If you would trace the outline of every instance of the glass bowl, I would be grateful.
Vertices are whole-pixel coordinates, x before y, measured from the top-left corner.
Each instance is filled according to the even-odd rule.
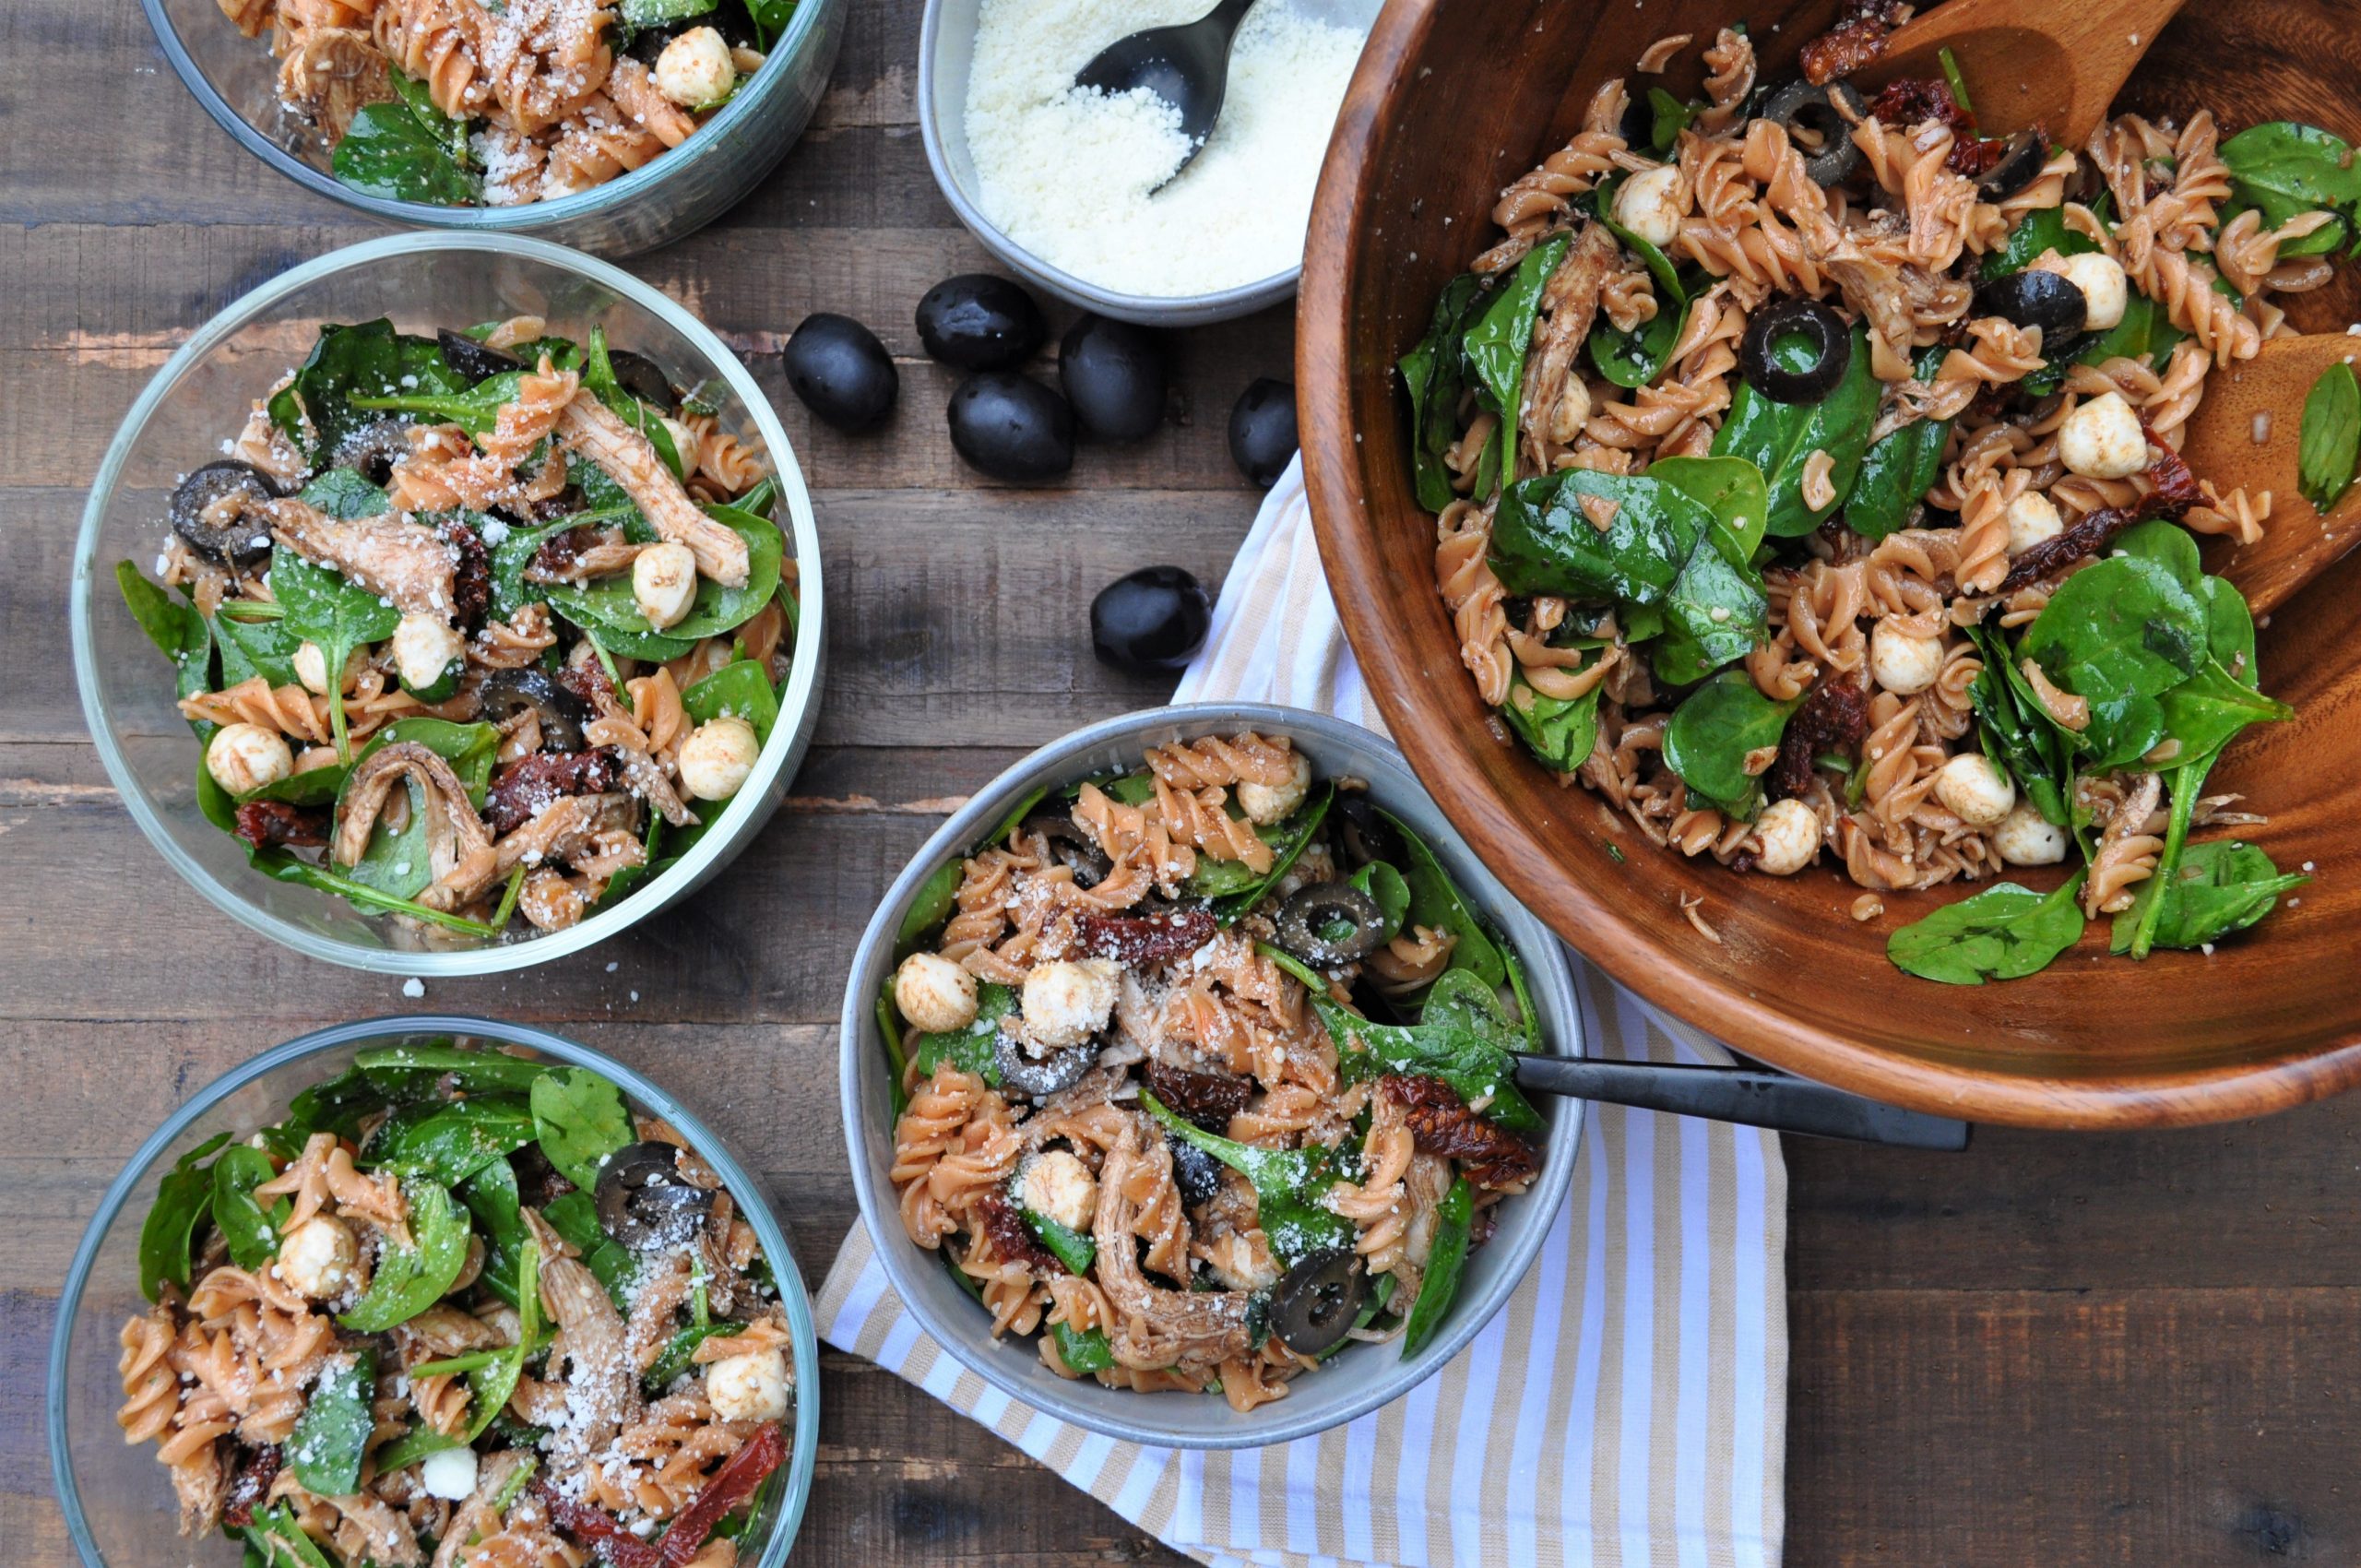
[[[172,1487],[149,1445],[127,1445],[114,1416],[123,1397],[117,1369],[121,1324],[147,1306],[139,1289],[138,1233],[156,1195],[156,1177],[207,1137],[225,1129],[245,1135],[280,1118],[295,1093],[344,1071],[363,1048],[464,1038],[596,1071],[617,1083],[635,1111],[666,1119],[718,1172],[770,1258],[792,1337],[794,1382],[790,1452],[783,1483],[769,1481],[740,1557],[742,1568],[779,1568],[789,1554],[809,1499],[818,1439],[818,1346],[803,1283],[767,1195],[734,1150],[690,1111],[647,1078],[598,1052],[540,1029],[458,1016],[408,1016],[343,1024],[282,1044],[212,1081],[148,1137],[105,1194],[69,1265],[50,1350],[45,1415],[53,1479],[68,1532],[87,1568],[148,1568],[166,1562],[235,1568],[240,1548],[223,1538],[205,1544],[179,1536]]]
[[[238,300],[196,332],[144,389],[109,445],[84,512],[71,592],[71,633],[86,722],[120,797],[163,859],[226,914],[303,954],[351,967],[433,978],[492,973],[549,960],[586,948],[684,897],[729,863],[782,801],[816,722],[822,672],[824,611],[817,537],[808,493],[784,429],[752,377],[714,334],[666,296],[613,267],[542,242],[492,234],[409,233],[355,244],[292,269]],[[113,578],[119,560],[148,569],[166,539],[165,503],[179,476],[216,455],[255,398],[305,356],[321,321],[361,322],[386,315],[409,331],[488,320],[522,313],[547,316],[553,330],[579,337],[598,324],[615,345],[645,353],[688,383],[703,378],[723,428],[761,439],[781,492],[789,552],[799,571],[800,610],[788,685],[777,726],[732,809],[673,867],[568,931],[496,943],[437,932],[433,948],[386,922],[367,921],[335,896],[270,879],[248,867],[241,845],[201,815],[194,789],[202,754],[175,706],[172,671],[127,611]]]
[[[252,154],[301,185],[344,205],[399,225],[539,237],[608,255],[630,255],[670,243],[705,226],[745,196],[797,140],[821,100],[841,43],[849,0],[801,0],[785,33],[750,82],[684,144],[595,189],[551,201],[504,208],[453,208],[365,196],[333,177],[318,134],[281,112],[277,95],[278,66],[264,38],[245,38],[212,0],[142,0],[154,33],[179,77],[211,116]]]
[[[890,1070],[876,1016],[877,997],[895,967],[895,945],[903,916],[936,869],[957,859],[1039,789],[1137,767],[1147,746],[1250,729],[1290,740],[1323,777],[1361,778],[1374,800],[1422,837],[1474,906],[1498,921],[1524,962],[1547,1051],[1581,1055],[1584,1028],[1563,946],[1488,873],[1383,736],[1324,714],[1257,704],[1202,703],[1133,713],[1092,725],[1035,752],[974,794],[916,856],[884,898],[853,959],[840,1024],[840,1097],[857,1195],[878,1256],[896,1293],[923,1330],[967,1369],[1024,1406],[1097,1433],[1146,1445],[1200,1449],[1252,1447],[1289,1442],[1335,1428],[1402,1396],[1443,1368],[1501,1311],[1538,1253],[1569,1191],[1585,1118],[1581,1101],[1538,1096],[1535,1106],[1549,1125],[1541,1141],[1542,1170],[1525,1194],[1502,1203],[1494,1237],[1469,1256],[1459,1295],[1434,1336],[1416,1356],[1403,1358],[1398,1340],[1354,1344],[1287,1384],[1287,1396],[1240,1416],[1220,1396],[1129,1392],[1053,1374],[1027,1338],[994,1338],[987,1314],[937,1254],[912,1245],[904,1229],[891,1173],[894,1146]]]

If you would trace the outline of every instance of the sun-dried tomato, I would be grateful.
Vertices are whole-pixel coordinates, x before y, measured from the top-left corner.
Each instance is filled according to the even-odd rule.
[[[461,627],[472,627],[480,623],[491,603],[491,575],[488,551],[480,536],[465,523],[454,517],[442,524],[441,536],[454,552],[453,613]]]
[[[623,756],[611,747],[601,747],[569,754],[538,753],[517,760],[493,779],[487,793],[483,820],[496,837],[514,831],[554,801],[564,796],[603,793],[620,788],[625,776]]]
[[[1851,76],[1883,56],[1890,35],[1908,13],[1907,0],[1854,0],[1833,29],[1801,46],[1799,63],[1806,79],[1815,85]]]
[[[785,1436],[777,1422],[766,1422],[718,1469],[692,1501],[675,1517],[659,1542],[658,1556],[665,1568],[682,1568],[695,1557],[716,1526],[730,1512],[749,1500],[765,1479],[785,1460]]]
[[[1168,914],[1119,915],[1086,909],[1076,917],[1076,934],[1079,949],[1088,956],[1109,959],[1132,967],[1169,960],[1196,951],[1214,936],[1217,922],[1209,909],[1175,909]]]
[[[1809,793],[1814,776],[1816,758],[1823,754],[1846,753],[1862,739],[1868,729],[1868,694],[1857,672],[1832,672],[1815,684],[1782,735],[1779,754],[1765,783],[1774,799],[1797,798]]]
[[[241,1529],[251,1525],[254,1509],[265,1502],[282,1464],[281,1451],[277,1445],[240,1446],[237,1465],[224,1497],[222,1523]]]
[[[1518,1137],[1470,1108],[1443,1079],[1427,1075],[1389,1075],[1380,1081],[1381,1091],[1403,1109],[1418,1151],[1459,1161],[1467,1179],[1477,1187],[1497,1188],[1525,1181],[1538,1170],[1538,1156]]]
[[[1068,1272],[1062,1262],[1038,1241],[1015,1206],[996,1193],[984,1195],[976,1201],[976,1208],[997,1253],[1003,1260],[1020,1262],[1042,1275],[1055,1275]]]
[[[2098,554],[2118,536],[2137,522],[2154,517],[2177,521],[2203,497],[2193,474],[2180,455],[2157,438],[2143,418],[2142,426],[2149,438],[2152,461],[2145,472],[2152,493],[2131,507],[2095,509],[2052,537],[2025,550],[2011,560],[2010,569],[1995,593],[2001,596],[2038,581],[2085,557]]]
[[[282,802],[256,801],[241,803],[235,808],[235,836],[256,850],[279,847],[315,847],[326,844],[330,814],[324,808],[307,808]]]
[[[2148,514],[2177,521],[2203,497],[2197,480],[2182,455],[2160,439],[2143,416],[2141,422],[2153,457],[2145,475],[2153,490],[2144,505]]]
[[[1199,1127],[1216,1133],[1226,1133],[1231,1118],[1246,1109],[1254,1088],[1250,1079],[1225,1072],[1197,1072],[1152,1060],[1144,1064],[1144,1075],[1147,1088],[1161,1102]]]
[[[1869,104],[1869,114],[1890,127],[1908,129],[1932,120],[1959,131],[1970,128],[1970,118],[1955,100],[1947,83],[1940,77],[1899,78],[1884,88]]]
[[[606,1510],[589,1503],[565,1496],[542,1477],[532,1482],[532,1493],[541,1503],[556,1528],[585,1542],[617,1568],[662,1568],[664,1559],[657,1545],[638,1537]]]

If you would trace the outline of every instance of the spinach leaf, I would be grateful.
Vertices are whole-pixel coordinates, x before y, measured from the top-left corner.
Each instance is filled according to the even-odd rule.
[[[1694,119],[1696,109],[1673,96],[1662,88],[1651,86],[1645,95],[1652,113],[1651,147],[1660,157],[1671,150],[1679,135]]]
[[[387,493],[351,468],[336,468],[320,474],[303,487],[297,497],[327,516],[342,520],[354,520],[380,516],[391,509]]]
[[[358,111],[331,155],[331,171],[340,182],[362,194],[387,199],[448,207],[481,206],[484,199],[481,175],[459,163],[439,129],[425,125],[406,101],[391,101],[366,104]]]
[[[988,981],[979,983],[977,1018],[965,1029],[936,1033],[919,1033],[909,1038],[906,1046],[920,1077],[931,1076],[943,1063],[949,1060],[958,1070],[975,1075],[996,1087],[1001,1078],[993,1055],[999,1022],[1017,1011],[1021,993],[1014,988]]]
[[[1480,401],[1501,417],[1494,440],[1501,454],[1497,470],[1502,487],[1513,477],[1523,376],[1542,293],[1550,276],[1562,261],[1572,239],[1570,232],[1560,232],[1529,251],[1473,327],[1464,335],[1465,355],[1475,380]]]
[[[2064,826],[2069,819],[2067,801],[2072,772],[2071,746],[2065,733],[2052,723],[2038,705],[2018,694],[2021,678],[2013,679],[2014,657],[2004,634],[1998,628],[1978,624],[1966,630],[1978,649],[1982,667],[1970,688],[1971,702],[1981,722],[1985,754],[2009,771],[2021,793],[2051,823]]]
[[[2130,295],[2122,320],[2115,327],[2094,334],[2085,334],[2052,346],[2046,367],[2024,377],[2020,385],[2031,396],[2047,397],[2062,386],[2067,369],[2073,364],[2097,365],[2114,358],[2145,359],[2159,369],[2187,334],[2172,323],[2167,310],[2144,295],[2134,292]]]
[[[445,151],[453,162],[464,169],[472,162],[469,143],[470,125],[467,119],[448,115],[436,104],[428,83],[396,70],[388,71],[388,83],[397,97],[433,140]]]
[[[1744,671],[1726,671],[1702,684],[1677,707],[1666,728],[1663,742],[1664,760],[1695,793],[1735,817],[1750,817],[1761,805],[1760,768],[1750,769],[1750,760],[1767,748],[1775,753],[1789,718],[1800,704],[1801,697],[1782,704],[1762,695]]]
[[[1854,327],[1851,358],[1839,385],[1817,404],[1782,404],[1741,383],[1711,449],[1714,456],[1746,457],[1761,470],[1769,491],[1768,534],[1784,538],[1808,534],[1846,500],[1859,476],[1880,392],[1871,369],[1865,329]],[[1806,505],[1801,492],[1804,467],[1815,451],[1825,451],[1832,462],[1833,501],[1820,509]],[[1813,362],[1810,350],[1793,338],[1773,342],[1770,356],[1786,369],[1807,371]]]
[[[1746,566],[1764,537],[1770,505],[1767,484],[1761,470],[1746,459],[1725,457],[1672,457],[1656,459],[1647,469],[1647,476],[1683,493],[1703,505],[1713,517],[1714,535],[1721,542],[1724,555],[1735,565]]]
[[[2279,896],[2310,881],[2302,873],[2280,873],[2269,856],[2257,846],[2239,840],[2219,840],[2189,847],[2173,874],[2153,876],[2142,885],[2132,907],[2115,917],[2109,949],[2118,954],[2134,950],[2134,935],[2143,924],[2153,923],[2152,944],[2182,950],[2198,948],[2255,925],[2274,908]]]
[[[446,1076],[465,1093],[527,1092],[548,1067],[541,1062],[496,1051],[472,1050],[454,1045],[431,1043],[371,1048],[355,1054],[354,1066],[374,1082],[390,1089],[409,1089],[409,1098],[418,1098],[433,1091],[435,1080]]]
[[[1664,605],[1666,625],[1651,650],[1655,672],[1668,684],[1690,685],[1726,664],[1744,657],[1764,634],[1768,605],[1760,576],[1750,560],[1767,520],[1768,492],[1759,470],[1744,459],[1733,457],[1673,457],[1650,466],[1647,476],[1693,497],[1714,517],[1713,526],[1695,546]]]
[[[450,763],[465,787],[471,804],[481,811],[500,740],[499,731],[488,722],[460,723],[422,714],[397,720],[377,731],[356,752],[351,767],[336,763],[301,772],[238,798],[242,801],[268,800],[304,805],[326,805],[337,801],[350,772],[380,748],[406,742],[421,744]]]
[[[684,710],[701,725],[727,714],[745,719],[752,726],[759,741],[767,742],[779,712],[776,692],[764,667],[749,659],[737,659],[690,685],[682,694]]]
[[[472,436],[481,436],[494,430],[501,408],[517,399],[524,372],[507,371],[473,384],[421,392],[394,391],[353,398],[353,406],[375,412],[399,412],[414,414],[439,423],[457,424]]]
[[[1858,480],[1845,505],[1845,525],[1866,539],[1880,540],[1903,528],[1940,473],[1944,450],[1953,420],[1920,419],[1889,433],[1868,448]],[[1946,350],[1936,347],[1921,352],[1915,365],[1915,379],[1923,383],[1933,380]]]
[[[1338,1177],[1334,1151],[1320,1146],[1290,1149],[1271,1149],[1238,1143],[1204,1130],[1165,1107],[1149,1090],[1140,1090],[1139,1101],[1169,1132],[1241,1173],[1255,1191],[1260,1223],[1275,1254],[1287,1265],[1318,1251],[1352,1246],[1357,1232],[1353,1222],[1323,1207],[1322,1201]]]
[[[286,610],[284,624],[291,635],[319,646],[326,671],[340,672],[353,649],[393,636],[402,617],[397,607],[329,569],[318,566],[290,550],[275,551],[267,579],[273,596]],[[350,757],[342,696],[337,682],[331,678],[330,712],[332,732],[339,758]]]
[[[1411,897],[1406,882],[1394,866],[1384,861],[1370,861],[1349,878],[1350,885],[1367,895],[1377,904],[1383,921],[1380,941],[1390,943],[1402,930],[1410,907]]]
[[[1473,1189],[1465,1176],[1456,1176],[1440,1206],[1428,1268],[1419,1293],[1412,1304],[1403,1336],[1403,1357],[1407,1360],[1423,1350],[1439,1326],[1458,1289],[1472,1239]]]
[[[198,1230],[212,1210],[215,1178],[201,1163],[229,1142],[231,1134],[224,1131],[201,1143],[177,1160],[172,1170],[159,1179],[157,1197],[142,1224],[138,1247],[141,1289],[149,1301],[158,1301],[160,1286],[168,1281],[185,1292],[192,1279],[194,1244]]]
[[[223,1236],[232,1264],[244,1270],[256,1271],[274,1264],[279,1248],[279,1227],[292,1211],[288,1200],[280,1197],[267,1214],[253,1194],[255,1187],[272,1180],[277,1173],[267,1153],[248,1144],[234,1144],[225,1148],[211,1168],[213,1221]]]
[[[1987,281],[2023,271],[2051,250],[2063,256],[2093,252],[2099,248],[2094,241],[2066,226],[2062,206],[2034,210],[2024,215],[2010,232],[2004,247],[1987,254],[1981,264],[1980,277]],[[2104,208],[2094,208],[2104,219]]]
[[[1580,697],[1568,699],[1547,696],[1535,690],[1521,671],[1513,675],[1509,694],[1499,711],[1539,761],[1558,773],[1572,773],[1590,756],[1596,743],[1601,687],[1596,684]]]
[[[638,1265],[632,1253],[606,1234],[599,1223],[593,1195],[589,1191],[577,1190],[548,1202],[539,1212],[552,1229],[580,1253],[584,1262],[621,1311],[629,1312],[629,1291],[637,1279]]]
[[[964,861],[954,860],[938,868],[921,885],[897,930],[895,956],[897,963],[919,947],[932,932],[942,928],[955,908],[956,894],[964,876]]]
[[[1688,305],[1667,309],[1661,303],[1655,315],[1628,332],[1619,329],[1603,314],[1596,320],[1585,344],[1589,355],[1601,374],[1616,386],[1635,389],[1651,385],[1665,372],[1687,320]]]
[[[1212,895],[1212,907],[1218,921],[1227,927],[1257,907],[1286,876],[1317,833],[1334,798],[1333,785],[1324,780],[1308,801],[1286,820],[1256,833],[1273,845],[1275,852],[1269,872],[1239,886]],[[1238,862],[1214,861],[1201,855],[1196,872],[1236,866]],[[1196,885],[1196,875],[1192,873],[1191,886]]]
[[[312,425],[314,442],[308,449],[315,460],[331,451],[347,435],[378,417],[375,412],[354,402],[356,398],[457,392],[467,385],[446,363],[434,339],[396,333],[389,320],[382,318],[368,323],[322,326],[319,338],[288,389]],[[401,113],[398,105],[385,105],[390,113]]]
[[[528,1097],[539,1143],[552,1165],[579,1189],[594,1189],[605,1159],[637,1141],[633,1121],[614,1083],[588,1068],[552,1069],[535,1079]]]
[[[359,1491],[362,1460],[375,1422],[372,1407],[375,1396],[376,1352],[366,1345],[338,1354],[327,1361],[312,1386],[287,1445],[285,1457],[296,1479],[309,1491],[324,1497],[347,1497]]]
[[[246,1548],[246,1568],[336,1568],[332,1562],[301,1528],[290,1503],[283,1502],[253,1512],[253,1522],[238,1532]]]
[[[2207,655],[2207,610],[2166,565],[2138,556],[2115,556],[2097,563],[2064,581],[2019,645],[2062,690],[2084,697],[2090,707],[2089,726],[2077,736],[2080,749],[2093,756],[2092,770],[2128,765],[2153,748],[2165,734],[2165,719],[2157,697],[2196,672]]]
[[[708,503],[703,506],[707,515],[742,536],[749,549],[749,578],[744,586],[731,588],[701,575],[694,600],[683,619],[659,634],[646,621],[634,596],[629,574],[620,574],[579,586],[569,584],[531,585],[537,593],[571,620],[605,636],[609,630],[685,649],[695,640],[730,632],[764,609],[778,590],[784,540],[777,525],[727,505]],[[660,657],[631,649],[609,637],[609,646],[635,657]]]
[[[798,6],[799,0],[745,0],[746,8],[755,29],[757,48],[768,52],[784,37]]]
[[[623,22],[635,29],[650,29],[708,13],[716,8],[719,0],[623,0],[617,11]]]
[[[1111,1368],[1114,1364],[1110,1343],[1102,1330],[1095,1329],[1078,1333],[1066,1324],[1055,1321],[1049,1328],[1060,1360],[1068,1370],[1080,1374],[1086,1374]]]
[[[2301,214],[2324,208],[2337,210],[2341,220],[2282,247],[2279,255],[2288,258],[2330,253],[2344,242],[2356,204],[2361,204],[2361,168],[2355,168],[2354,148],[2343,139],[2316,126],[2284,120],[2253,125],[2223,142],[2217,151],[2231,174],[2233,205],[2225,220],[2248,207],[2259,210],[2266,228],[2277,228]]]
[[[214,645],[219,648],[224,690],[259,674],[275,686],[300,683],[292,660],[303,639],[288,628],[282,612],[255,620],[233,612],[226,603],[210,623]]]
[[[469,1388],[469,1425],[457,1435],[442,1433],[421,1423],[377,1453],[378,1474],[391,1473],[433,1453],[472,1443],[497,1420],[513,1395],[526,1362],[543,1348],[539,1283],[540,1253],[537,1242],[525,1241],[518,1260],[517,1289],[518,1339],[515,1345],[481,1354],[484,1359],[462,1358]],[[445,1363],[449,1371],[463,1370],[460,1362]]]
[[[1505,983],[1507,971],[1501,950],[1424,839],[1401,819],[1381,809],[1380,814],[1394,830],[1404,845],[1404,864],[1399,868],[1409,895],[1406,921],[1448,932],[1455,938],[1448,968],[1470,970],[1489,988]]]
[[[653,446],[675,479],[685,481],[687,472],[663,417],[670,410],[646,403],[622,386],[611,363],[603,327],[593,326],[586,347],[583,385],[611,412],[635,431]]]
[[[1945,984],[1976,985],[1987,978],[2016,979],[2038,972],[2081,939],[2085,923],[2076,900],[2086,873],[2080,871],[2047,897],[2006,881],[1894,932],[1888,943],[1889,958],[1904,971]]]
[[[195,608],[172,598],[164,588],[148,580],[130,561],[119,561],[115,576],[128,610],[154,644],[174,663],[176,696],[184,699],[211,690],[211,635],[207,621]]]
[[[1649,606],[1664,604],[1703,540],[1715,528],[1714,514],[1686,491],[1647,475],[1629,476],[1572,468],[1515,483],[1503,493],[1497,509],[1489,548],[1489,564],[1512,593],[1548,593],[1579,600],[1610,600]],[[1595,523],[1581,503],[1587,499],[1609,517],[1604,528]]]
[[[364,1163],[404,1176],[424,1176],[456,1189],[492,1163],[536,1139],[537,1120],[524,1099],[512,1094],[492,1094],[445,1101],[427,1101],[397,1109],[372,1132],[361,1153]]]
[[[446,1294],[467,1262],[470,1227],[467,1213],[441,1183],[423,1178],[409,1178],[399,1183],[409,1207],[409,1246],[388,1240],[366,1291],[350,1311],[338,1315],[338,1324],[354,1333],[378,1333],[415,1317]]]
[[[642,1376],[642,1392],[651,1399],[658,1396],[694,1366],[695,1349],[708,1338],[738,1333],[743,1325],[727,1321],[717,1321],[690,1324],[681,1329]]]
[[[488,1289],[513,1307],[518,1305],[518,1263],[529,1237],[521,1217],[520,1193],[511,1162],[504,1157],[494,1158],[455,1190],[474,1218],[476,1230],[486,1240],[486,1254],[479,1279]]]
[[[2181,742],[2177,760],[2212,759],[2249,724],[2291,719],[2295,712],[2288,705],[2262,695],[2209,657],[2194,676],[2158,697],[2165,736]]]
[[[1020,1211],[1028,1228],[1048,1250],[1074,1275],[1086,1277],[1096,1260],[1096,1242],[1090,1235],[1078,1231],[1020,1204]]]
[[[2323,514],[2332,509],[2351,486],[2361,460],[2361,385],[2351,363],[2340,361],[2321,374],[2308,395],[2302,412],[2298,462],[2299,490]]]

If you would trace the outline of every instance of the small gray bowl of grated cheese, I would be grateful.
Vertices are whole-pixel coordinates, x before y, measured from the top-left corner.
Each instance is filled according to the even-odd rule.
[[[917,109],[935,180],[962,221],[1004,265],[1038,287],[1078,307],[1147,326],[1181,327],[1235,318],[1285,301],[1295,291],[1317,177],[1346,88],[1382,0],[1260,0],[1235,35],[1223,115],[1199,155],[1177,179],[1157,190],[1188,149],[1174,109],[1143,91],[1117,97],[1074,88],[1074,72],[1109,43],[1141,29],[1195,19],[1211,0],[928,0],[922,24]]]

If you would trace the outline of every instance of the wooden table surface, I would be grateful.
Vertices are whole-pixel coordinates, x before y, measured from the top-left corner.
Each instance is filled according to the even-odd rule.
[[[864,0],[813,129],[756,196],[706,233],[631,265],[706,318],[748,357],[785,420],[816,497],[832,612],[828,685],[815,743],[788,806],[725,876],[662,923],[522,977],[437,984],[413,1004],[392,979],[346,972],[258,945],[163,868],[116,801],[86,738],[66,649],[65,588],[83,492],[117,421],[166,353],[233,296],[299,261],[377,231],[243,155],[183,90],[128,0],[6,0],[0,26],[0,1559],[60,1568],[73,1560],[51,1492],[38,1396],[62,1271],[100,1193],[140,1139],[196,1087],[259,1050],[319,1024],[424,1005],[520,1017],[572,1034],[681,1087],[761,1166],[815,1288],[855,1212],[836,1113],[834,1028],[845,963],[874,897],[946,811],[1022,751],[1095,718],[1161,701],[1169,687],[1115,677],[1090,658],[1086,607],[1100,585],[1136,565],[1170,560],[1216,584],[1256,505],[1227,459],[1223,422],[1247,380],[1290,374],[1289,311],[1180,337],[1173,419],[1138,447],[1086,450],[1062,489],[1008,492],[962,470],[941,423],[951,378],[918,356],[910,312],[931,282],[984,262],[931,183],[912,113],[919,0]],[[2361,1486],[2352,1475],[2361,1332],[2361,1098],[2255,1123],[2166,1134],[2074,1138],[1988,1131],[1964,1158],[1894,1155],[1792,1144],[1788,1562],[1924,1564],[2361,1562]],[[831,1351],[825,1358],[819,1476],[797,1560],[808,1563],[1179,1562],[1086,1497],[892,1376]],[[904,404],[890,430],[858,441],[816,427],[781,384],[777,345],[814,308],[870,322],[901,360]]]

